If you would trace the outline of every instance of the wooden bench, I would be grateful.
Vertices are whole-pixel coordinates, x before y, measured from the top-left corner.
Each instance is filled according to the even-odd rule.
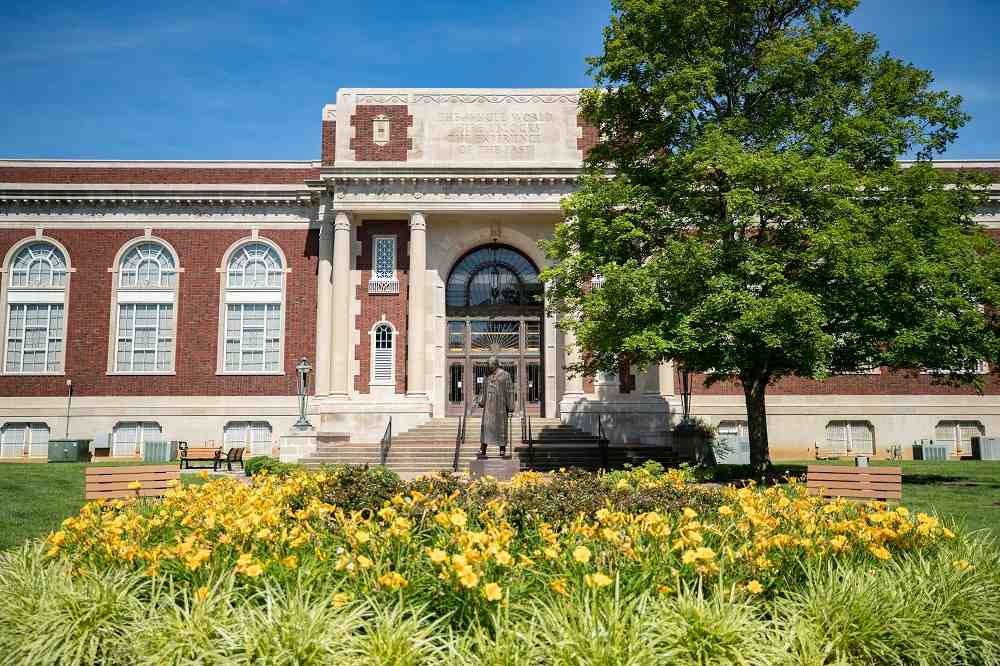
[[[149,497],[162,497],[170,487],[170,481],[180,481],[180,471],[175,465],[141,465],[110,467],[86,467],[85,472],[85,499]],[[136,481],[141,485],[138,489],[128,487]]]
[[[868,500],[873,499],[886,501],[891,500],[901,501],[902,489],[902,476],[901,467],[860,467],[809,465],[807,469],[807,490],[809,494],[827,497],[843,497]]]
[[[194,447],[184,446],[179,449],[179,456],[180,468],[191,468],[190,462],[211,462],[213,469],[216,469],[221,452],[220,447]]]
[[[242,447],[238,447],[229,449],[225,456],[220,456],[216,458],[214,469],[216,471],[221,468],[224,463],[227,467],[227,471],[232,471],[232,465],[235,463],[239,464],[240,468],[243,469],[243,457],[245,449]]]

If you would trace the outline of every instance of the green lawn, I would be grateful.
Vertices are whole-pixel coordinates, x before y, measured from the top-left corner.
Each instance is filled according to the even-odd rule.
[[[900,462],[872,461],[872,465],[902,466],[903,472],[902,504],[915,511],[935,512],[943,518],[950,519],[966,529],[987,529],[1000,538],[1000,461],[969,461],[904,461]],[[774,464],[777,469],[787,469],[804,474],[806,464],[854,465],[853,459],[833,461],[797,461],[793,463],[780,462]]]
[[[77,513],[84,503],[84,473],[85,463],[2,463],[0,467],[0,550],[21,544],[26,539],[41,536],[57,528],[63,519]],[[202,482],[197,476],[183,475],[183,483]],[[97,463],[106,465],[141,464],[137,463]]]

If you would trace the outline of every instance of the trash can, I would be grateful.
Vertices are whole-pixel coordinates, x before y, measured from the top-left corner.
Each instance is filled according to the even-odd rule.
[[[175,460],[177,451],[176,442],[170,441],[150,441],[143,444],[143,458],[144,462],[153,463],[167,463]]]
[[[89,460],[90,454],[89,450],[91,439],[59,439],[48,441],[48,462],[85,462]]]

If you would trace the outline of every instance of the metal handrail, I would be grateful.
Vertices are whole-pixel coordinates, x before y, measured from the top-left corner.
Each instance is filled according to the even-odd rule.
[[[526,443],[528,446],[528,455],[529,463],[533,465],[533,438],[531,429],[530,416],[526,409],[526,402],[522,393],[520,397],[522,435],[521,440],[522,444]]]
[[[461,450],[465,442],[465,431],[467,422],[469,407],[469,402],[467,396],[464,401],[463,413],[460,419],[458,429],[456,435],[456,439],[453,463],[453,471],[457,473],[459,469]]]
[[[606,470],[608,469],[608,446],[609,442],[603,427],[603,413],[597,413],[597,428],[598,444],[600,449],[602,468]]]
[[[392,417],[390,416],[387,426],[380,443],[380,464],[385,465],[387,461],[391,446],[392,430]]]

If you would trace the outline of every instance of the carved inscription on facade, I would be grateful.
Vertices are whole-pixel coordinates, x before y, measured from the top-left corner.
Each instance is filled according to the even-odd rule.
[[[535,158],[535,146],[544,142],[547,128],[555,122],[556,116],[550,112],[517,112],[498,111],[494,112],[440,112],[436,114],[435,122],[448,126],[446,137],[447,142],[455,146],[454,154],[458,159],[477,160],[531,160]]]

